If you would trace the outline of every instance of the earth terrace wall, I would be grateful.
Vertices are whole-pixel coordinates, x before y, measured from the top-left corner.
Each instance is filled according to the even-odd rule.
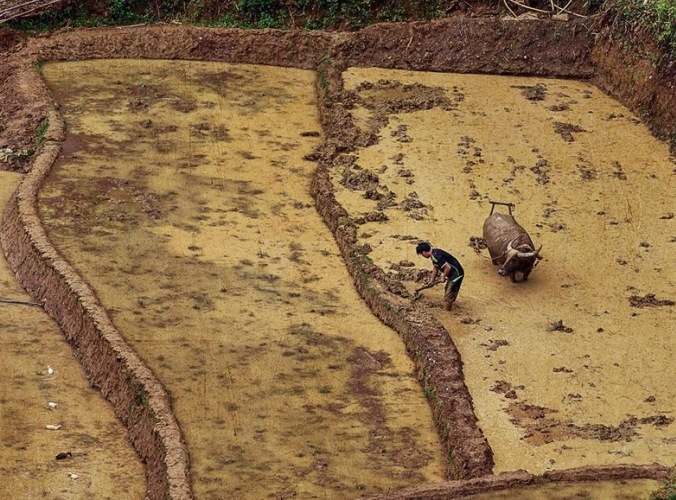
[[[305,69],[315,69],[320,59],[328,52],[332,39],[327,33],[294,31],[219,29],[186,25],[158,24],[146,26],[73,30],[65,29],[46,38],[32,38],[24,52],[35,61],[56,61],[98,59],[170,59],[215,61],[295,67]]]
[[[371,66],[412,70],[429,71],[547,76],[562,78],[586,79],[592,76],[594,69],[589,56],[594,38],[583,21],[575,19],[567,22],[551,20],[518,20],[491,18],[453,18],[434,22],[395,23],[374,25],[357,32],[335,48],[349,60],[352,65]],[[492,38],[493,44],[487,47],[485,39]],[[472,40],[480,40],[484,42],[475,45]]]
[[[513,499],[523,497],[532,498],[529,494],[521,495],[517,490],[552,482],[564,483],[612,481],[638,479],[651,479],[659,481],[667,480],[673,473],[673,469],[653,464],[644,466],[637,465],[589,467],[549,472],[539,476],[535,476],[522,471],[513,472],[460,481],[451,481],[439,484],[432,484],[404,490],[390,494],[371,497],[367,500],[435,500],[466,499],[468,496],[490,492],[511,491]]]
[[[96,387],[111,404],[116,414],[127,428],[130,441],[145,465],[148,499],[192,499],[187,450],[171,408],[169,397],[165,389],[131,348],[124,342],[90,288],[56,251],[49,241],[38,215],[37,200],[38,192],[60,151],[64,135],[64,123],[56,113],[52,111],[49,115],[49,129],[29,172],[24,178],[8,204],[0,233],[0,238],[7,260],[23,287],[37,300],[43,303],[44,309],[60,326],[85,371],[92,386]]]
[[[367,255],[368,251],[357,244],[357,226],[334,196],[334,189],[330,177],[330,170],[345,164],[357,146],[363,145],[373,140],[372,135],[360,133],[353,124],[346,103],[350,101],[345,92],[341,76],[346,62],[336,64],[327,61],[319,70],[318,86],[322,123],[326,138],[313,159],[321,160],[310,185],[317,209],[334,235],[349,272],[359,293],[379,319],[399,333],[415,366],[418,378],[431,406],[434,420],[446,453],[447,462],[446,475],[447,479],[460,479],[490,475],[494,465],[492,451],[477,422],[468,388],[464,381],[460,355],[447,331],[435,320],[415,307],[401,286],[388,279],[383,270],[374,265]]]
[[[434,421],[447,454],[446,478],[459,479],[484,476],[490,474],[494,465],[492,452],[477,422],[469,392],[463,377],[461,358],[449,334],[438,322],[412,305],[406,305],[400,300],[393,299],[388,286],[388,281],[383,271],[373,264],[356,242],[356,227],[335,199],[327,165],[321,165],[315,175],[312,185],[312,193],[316,200],[316,207],[334,234],[342,255],[359,293],[379,319],[399,333],[415,366],[418,378],[431,405]]]
[[[616,41],[610,28],[605,28],[599,33],[591,55],[596,69],[592,81],[599,88],[622,103],[644,121],[655,136],[669,143],[671,153],[676,156],[676,59],[666,63],[658,64],[659,54],[648,40],[644,46],[629,46]]]
[[[592,36],[582,22],[511,21],[462,19],[427,23],[376,25],[356,33],[322,34],[295,32],[222,30],[187,26],[160,25],[147,27],[80,30],[76,37],[69,29],[44,38],[30,39],[20,54],[25,68],[40,61],[75,60],[94,58],[145,58],[211,60],[239,63],[284,65],[319,70],[318,88],[323,125],[327,131],[327,140],[317,157],[321,163],[312,185],[317,207],[335,236],[358,290],[378,317],[401,334],[429,394],[439,431],[449,450],[449,478],[476,478],[468,481],[452,481],[438,487],[433,485],[413,491],[393,494],[387,498],[452,498],[454,488],[485,484],[478,489],[500,489],[537,480],[529,475],[491,476],[492,453],[476,423],[470,397],[462,377],[462,363],[447,331],[395,292],[384,272],[373,265],[356,242],[354,229],[334,197],[328,173],[335,159],[359,144],[343,140],[355,132],[347,126],[343,135],[334,128],[351,123],[340,101],[342,85],[339,72],[350,65],[436,71],[538,75],[587,79],[595,75],[596,82],[609,82],[609,74],[596,75],[588,53],[573,54],[566,50],[567,37],[588,37],[591,52]],[[99,387],[129,428],[130,439],[146,462],[149,498],[191,498],[187,468],[188,458],[172,415],[165,413],[169,403],[167,394],[144,365],[126,347],[92,293],[49,244],[37,216],[35,205],[38,187],[58,154],[61,136],[51,131],[26,180],[10,203],[0,235],[10,263],[21,282],[34,297],[45,301],[45,310],[58,321],[90,375],[93,384]],[[540,480],[575,480],[581,476],[590,478],[667,477],[663,467],[620,466],[605,470],[563,471]],[[472,36],[482,29],[494,30],[496,43],[489,53],[472,50]],[[536,57],[528,61],[520,51],[531,44],[543,44]],[[554,31],[565,42],[555,51],[547,42]],[[614,97],[630,105],[631,84]],[[434,39],[439,33],[452,34],[447,45],[439,46]],[[463,445],[468,438],[478,444],[479,453],[467,451]],[[450,366],[457,376],[449,377],[443,366]],[[618,71],[614,73],[617,82],[626,82]],[[58,123],[58,117],[50,116],[50,123]],[[334,89],[336,99],[326,99]],[[43,117],[37,115],[35,130]],[[611,85],[600,86],[607,91]]]

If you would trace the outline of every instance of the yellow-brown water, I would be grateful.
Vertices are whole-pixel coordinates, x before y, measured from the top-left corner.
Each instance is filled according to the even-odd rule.
[[[388,222],[368,222],[359,228],[360,237],[374,249],[369,256],[386,271],[408,259],[424,270],[432,265],[415,254],[415,244],[420,238],[453,253],[465,267],[466,276],[454,311],[443,311],[441,287],[425,291],[423,304],[446,326],[461,353],[466,377],[480,425],[495,453],[496,473],[521,469],[534,473],[588,465],[657,462],[672,466],[676,460],[676,385],[673,381],[676,321],[674,305],[632,307],[630,298],[674,301],[674,186],[675,164],[666,144],[657,141],[635,115],[590,85],[573,81],[352,68],[343,74],[348,89],[356,90],[360,98],[353,112],[357,124],[366,130],[373,118],[380,118],[379,142],[357,152],[356,163],[362,171],[377,175],[381,190],[393,193],[395,204],[384,209]],[[485,250],[480,255],[469,245],[471,236],[481,236],[483,220],[490,214],[489,200],[516,203],[515,218],[528,230],[545,258],[526,283],[514,284],[498,275]],[[354,219],[377,209],[378,202],[340,184],[345,172],[335,170],[336,196]],[[441,90],[447,101],[427,109],[417,104]],[[400,103],[414,103],[408,112]],[[405,206],[405,199],[423,203]]]
[[[46,65],[46,75],[65,112],[71,135],[41,205],[57,247],[94,287],[123,334],[171,390],[192,453],[196,496],[215,499],[225,491],[252,498],[269,493],[311,497],[338,490],[351,497],[440,479],[440,455],[429,416],[396,335],[381,326],[355,296],[331,238],[317,218],[306,190],[313,165],[301,159],[320,138],[311,92],[299,98],[294,86],[313,87],[311,74],[290,70],[259,68],[201,63],[103,62]],[[497,472],[522,468],[531,472],[600,463],[674,463],[673,386],[665,379],[673,352],[673,307],[631,307],[631,295],[673,299],[674,269],[667,258],[673,243],[673,161],[635,116],[588,85],[567,81],[363,70],[352,70],[346,74],[347,85],[382,79],[442,88],[458,107],[391,114],[377,145],[359,152],[360,166],[376,171],[400,201],[414,193],[427,207],[410,212],[387,208],[388,224],[367,224],[361,234],[375,250],[370,256],[385,268],[406,258],[426,269],[402,234],[428,239],[458,255],[468,273],[455,311],[441,311],[439,289],[426,290],[422,303],[446,325],[463,355],[465,371],[481,425],[496,453]],[[543,246],[545,259],[526,285],[514,285],[499,277],[487,259],[466,246],[470,235],[478,235],[491,198],[517,203],[517,218]],[[373,202],[347,190],[337,195],[352,214],[373,211]],[[297,120],[291,111],[277,119],[263,110],[281,109],[283,104],[302,109]],[[524,95],[538,83],[545,85],[544,100],[532,100]],[[364,125],[370,112],[359,107],[355,111]],[[573,330],[551,329],[557,320]],[[387,425],[373,424],[387,412]]]
[[[146,490],[143,466],[127,441],[126,429],[115,417],[112,409],[99,393],[90,387],[83,370],[58,327],[39,306],[0,302],[0,443],[0,490],[3,498],[25,500],[41,498],[100,499],[143,498]],[[0,260],[0,298],[8,300],[32,302],[21,289],[3,256]],[[0,171],[0,207],[4,208],[21,180],[21,175]],[[71,452],[72,456],[61,461],[56,460],[57,454]],[[60,426],[53,431],[46,426]]]
[[[294,69],[177,61],[105,61],[45,64],[44,75],[63,112],[69,130],[63,153],[40,195],[40,211],[54,245],[94,289],[121,333],[168,388],[189,449],[196,498],[259,498],[278,496],[349,498],[443,479],[443,456],[429,411],[399,337],[376,320],[354,291],[332,237],[314,209],[308,186],[315,164],[302,159],[321,140],[314,91],[314,73]]]

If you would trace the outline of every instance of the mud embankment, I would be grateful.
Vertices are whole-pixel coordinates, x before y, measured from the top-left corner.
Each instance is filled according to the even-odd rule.
[[[335,236],[348,269],[354,279],[356,288],[377,317],[400,334],[415,365],[418,377],[431,405],[436,425],[449,459],[446,475],[449,479],[484,476],[491,473],[493,466],[492,452],[477,423],[468,389],[464,382],[460,355],[446,330],[432,318],[411,306],[397,304],[388,298],[387,288],[388,282],[383,271],[375,266],[360,250],[356,243],[356,227],[347,217],[346,213],[334,198],[326,166],[322,166],[315,176],[312,187],[318,210],[329,226]]]
[[[165,389],[118,334],[94,294],[51,246],[37,214],[37,192],[60,150],[64,127],[34,68],[41,61],[111,58],[185,59],[288,66],[319,70],[317,86],[326,141],[316,155],[319,166],[312,187],[318,209],[334,234],[356,286],[375,314],[402,336],[433,409],[436,423],[449,457],[447,478],[469,480],[394,494],[387,498],[444,498],[493,489],[501,489],[535,481],[532,475],[492,476],[492,453],[478,425],[462,372],[462,362],[452,340],[441,325],[393,290],[384,273],[370,262],[366,251],[356,245],[355,227],[334,197],[328,171],[359,145],[371,139],[356,131],[346,110],[350,100],[342,86],[341,71],[348,66],[372,66],[431,71],[517,74],[589,79],[649,121],[657,136],[676,141],[676,110],[673,84],[659,79],[661,75],[642,64],[642,82],[626,70],[636,58],[603,37],[597,43],[584,22],[512,21],[463,19],[423,23],[377,25],[352,34],[227,30],[161,25],[147,27],[70,30],[31,40],[18,37],[0,52],[7,64],[1,76],[3,101],[25,103],[14,116],[8,116],[0,141],[17,151],[31,146],[40,123],[48,117],[49,132],[33,157],[11,159],[6,168],[29,172],[7,208],[0,238],[8,260],[22,285],[60,325],[88,374],[92,384],[99,388],[128,428],[131,442],[145,463],[149,498],[191,498],[188,456]],[[558,472],[542,479],[564,481],[641,477],[664,479],[670,470],[660,466],[622,466]]]
[[[575,483],[593,481],[597,482],[618,480],[645,479],[664,480],[669,477],[670,469],[659,465],[641,466],[628,465],[620,467],[593,467],[552,472],[537,476],[521,471],[458,481],[450,481],[446,483],[425,486],[397,492],[393,494],[372,497],[368,500],[433,500],[459,498],[466,498],[471,495],[477,495],[485,493],[515,490],[540,484],[555,483]]]
[[[656,64],[660,57],[655,48],[649,45],[634,49],[623,45],[614,41],[611,33],[606,30],[600,35],[591,52],[591,57],[596,70],[590,81],[609,95],[615,98],[637,115],[647,124],[653,134],[660,139],[668,142],[672,154],[676,154],[676,60],[667,65]]]
[[[29,172],[25,177],[6,208],[0,238],[8,262],[22,285],[35,300],[43,303],[44,309],[60,326],[83,366],[92,386],[99,389],[104,397],[112,404],[116,414],[127,428],[130,441],[145,464],[148,498],[192,498],[186,447],[172,411],[169,397],[165,389],[136,354],[124,341],[89,287],[56,251],[49,241],[38,215],[37,200],[38,192],[60,151],[64,133],[64,123],[54,111],[48,116],[50,127]]]

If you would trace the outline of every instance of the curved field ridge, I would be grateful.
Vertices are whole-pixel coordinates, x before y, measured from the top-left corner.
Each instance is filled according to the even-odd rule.
[[[415,363],[419,378],[431,404],[435,422],[449,459],[449,464],[446,475],[449,479],[459,479],[467,477],[479,477],[490,473],[494,464],[491,450],[477,423],[468,389],[464,382],[460,355],[447,331],[435,319],[419,310],[415,306],[405,307],[397,305],[387,298],[387,281],[382,270],[363,257],[356,243],[356,226],[344,223],[348,215],[334,197],[326,166],[322,165],[313,179],[312,192],[316,200],[317,208],[334,234],[350,273],[355,279],[355,286],[375,314],[386,324],[399,333]]]
[[[35,88],[36,74],[29,68],[40,61],[97,58],[130,58],[205,59],[258,64],[272,64],[317,69],[321,115],[328,137],[317,157],[320,165],[312,184],[317,207],[334,234],[356,286],[375,314],[401,335],[414,362],[423,387],[428,388],[435,420],[449,457],[447,478],[458,480],[377,498],[449,498],[547,481],[571,481],[640,478],[665,479],[671,470],[661,465],[635,465],[587,468],[548,473],[540,477],[521,472],[492,476],[492,453],[477,423],[470,396],[462,376],[462,361],[449,335],[439,323],[412,305],[403,307],[388,296],[388,282],[383,272],[371,264],[355,243],[355,227],[344,220],[345,212],[335,199],[327,172],[334,160],[367,137],[344,137],[342,123],[349,118],[340,98],[343,89],[340,74],[345,67],[374,65],[438,71],[483,72],[591,78],[604,90],[615,90],[636,109],[654,105],[659,90],[656,86],[642,102],[633,86],[618,81],[617,73],[594,74],[593,50],[603,70],[611,45],[602,50],[603,38],[593,48],[592,34],[576,21],[557,26],[563,40],[559,50],[539,51],[537,60],[525,61],[520,49],[544,39],[553,24],[540,21],[508,24],[506,28],[497,21],[460,20],[426,24],[395,25],[366,29],[355,34],[316,34],[272,32],[246,32],[189,27],[160,26],[137,28],[116,28],[78,32],[65,31],[46,38],[30,39],[18,53],[14,63],[22,69],[15,73],[27,101],[34,100],[35,119],[47,115],[50,126],[26,177],[8,205],[0,236],[8,260],[20,282],[36,300],[43,301],[45,310],[58,322],[86,370],[91,381],[113,405],[116,413],[129,429],[130,440],[145,464],[149,498],[192,499],[188,455],[165,389],[116,331],[91,289],[54,250],[39,220],[36,203],[39,189],[59,153],[64,134],[63,125],[43,87]],[[500,36],[491,53],[471,53],[471,37],[479,30],[497,30],[500,25]],[[655,134],[663,136],[673,134],[672,108],[655,107],[651,122]],[[433,44],[433,32],[444,30],[458,34],[446,47]],[[584,52],[569,54],[565,41],[584,37]],[[394,44],[387,42],[398,38],[406,43]]]
[[[43,145],[30,171],[25,177],[7,206],[0,237],[8,261],[20,282],[35,299],[43,302],[45,310],[60,326],[84,367],[90,381],[114,407],[114,411],[128,429],[129,439],[145,464],[149,498],[192,498],[188,465],[188,454],[166,390],[117,331],[91,289],[58,253],[49,241],[39,218],[37,207],[37,194],[60,151],[60,143],[64,136],[64,123],[53,111],[49,116],[50,126]]]

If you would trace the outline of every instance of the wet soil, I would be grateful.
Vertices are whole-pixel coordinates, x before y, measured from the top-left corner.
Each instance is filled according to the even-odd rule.
[[[55,246],[93,288],[119,330],[172,394],[175,412],[190,451],[194,493],[199,498],[299,496],[306,498],[363,496],[444,479],[443,455],[430,412],[398,336],[372,316],[354,291],[331,236],[311,204],[310,181],[315,164],[303,159],[321,139],[312,72],[288,68],[189,62],[115,60],[46,64],[42,71],[70,130],[61,155],[40,192],[40,214]]]
[[[670,406],[676,395],[663,376],[673,353],[667,333],[674,326],[674,310],[668,297],[676,275],[668,262],[673,243],[668,229],[674,164],[666,145],[655,140],[635,116],[588,84],[566,80],[448,74],[351,68],[343,74],[346,89],[356,92],[351,113],[359,133],[377,135],[375,143],[355,150],[349,161],[332,169],[335,197],[358,227],[356,245],[368,248],[367,256],[393,279],[404,279],[409,297],[428,277],[429,264],[415,255],[415,244],[426,240],[453,253],[462,263],[466,275],[460,298],[451,314],[443,310],[441,290],[429,290],[416,302],[446,327],[465,362],[464,373],[482,429],[494,453],[495,473],[520,469],[536,472],[594,464],[623,463],[629,458],[646,464],[659,454],[668,463],[676,458],[672,444]],[[470,235],[481,235],[484,218],[491,212],[490,200],[515,203],[514,214],[542,249],[543,259],[526,283],[514,284],[498,275],[486,250],[477,252]],[[569,123],[570,139],[561,136],[561,123]],[[626,348],[630,345],[643,355],[634,357]],[[652,307],[642,315],[635,309],[644,306]],[[646,367],[643,356],[653,361]],[[593,230],[599,237],[587,238]]]
[[[0,472],[3,496],[19,499],[50,498],[142,498],[146,490],[143,465],[128,440],[126,428],[116,417],[111,407],[89,383],[83,369],[57,325],[21,288],[4,258],[0,264],[0,297],[13,302],[0,302],[0,367],[0,432],[2,444],[0,451]],[[0,200],[4,206],[21,181],[17,173],[0,172]]]
[[[393,277],[387,267],[372,264],[372,244],[360,241],[358,228],[366,224],[383,224],[386,206],[393,201],[372,175],[347,176],[334,184],[331,176],[354,164],[349,153],[377,144],[379,133],[386,130],[397,145],[415,144],[416,135],[406,122],[388,130],[387,116],[406,108],[452,113],[461,102],[460,92],[447,91],[445,96],[431,85],[409,88],[397,78],[384,83],[372,82],[361,87],[366,111],[360,117],[355,93],[344,90],[342,73],[351,66],[370,66],[442,72],[520,74],[587,79],[628,106],[657,137],[673,141],[676,126],[672,69],[650,66],[650,46],[637,56],[610,41],[602,26],[592,34],[589,22],[503,21],[496,19],[464,19],[406,25],[380,25],[352,34],[307,34],[296,32],[244,32],[172,26],[70,31],[31,40],[13,32],[2,37],[0,76],[3,99],[0,134],[4,169],[26,172],[32,168],[33,151],[42,148],[37,132],[54,103],[37,76],[41,61],[114,57],[205,59],[318,69],[317,88],[324,140],[320,148],[306,158],[320,163],[312,182],[316,206],[334,235],[357,290],[378,317],[401,334],[429,402],[442,443],[449,451],[448,478],[488,477],[482,488],[492,488],[500,482],[500,476],[490,476],[497,464],[479,423],[489,417],[480,414],[465,383],[465,372],[471,366],[471,358],[453,333],[466,326],[467,340],[489,309],[468,316],[465,322],[439,316],[434,300],[413,304],[406,296],[412,283],[426,275],[408,269],[415,256],[396,262],[406,272]],[[628,307],[647,313],[658,312],[661,324],[673,324],[672,296],[649,285],[625,291]],[[570,472],[554,480],[641,477],[663,478],[669,472],[664,466],[623,465]],[[633,436],[636,428],[672,428],[672,423],[655,415],[616,417],[596,429],[598,439]],[[372,185],[363,192],[382,205],[355,218],[336,202],[335,192],[347,185],[360,187],[364,181]],[[403,208],[413,216],[406,223],[425,220],[431,207],[443,206],[442,199],[427,200],[418,193],[406,192]],[[567,316],[541,317],[541,329],[549,335],[574,335],[592,325],[573,323]],[[576,144],[589,128],[569,120],[555,120],[552,131],[565,144]],[[515,405],[509,410],[524,429],[529,419],[551,418],[550,405]],[[491,348],[484,356],[504,351],[517,342],[506,337],[519,333],[511,327],[480,341]],[[536,189],[552,185],[551,165],[535,162],[530,166]],[[635,173],[620,161],[601,172],[617,181],[634,182]],[[503,395],[520,394],[522,384],[500,376],[489,393]],[[523,83],[526,105],[540,103],[543,89],[529,82]],[[457,142],[457,156],[464,161],[479,148],[469,137]],[[592,183],[600,171],[583,161],[578,171],[568,174]],[[556,225],[539,228],[561,239],[576,221],[567,226]],[[401,164],[400,180],[419,180],[423,175]],[[480,203],[490,191],[490,185],[477,190],[464,204]],[[650,273],[673,274],[673,267],[655,262]],[[628,220],[638,223],[627,210],[617,216],[618,230]],[[536,295],[515,311],[537,311]],[[622,380],[626,373],[618,362],[608,380]],[[639,238],[638,252],[648,252],[654,242]],[[401,232],[397,241],[410,243],[421,236]],[[481,296],[468,282],[463,292],[469,298]],[[550,112],[566,113],[566,103],[553,103]],[[553,366],[553,374],[567,374],[565,363]],[[385,158],[397,165],[405,158],[388,154]],[[33,288],[29,274],[22,274],[22,285]],[[622,255],[616,265],[636,264]],[[628,74],[626,67],[640,67],[641,72]],[[493,330],[499,322],[499,315],[488,322]],[[668,223],[671,209],[659,214]],[[533,436],[541,433],[536,424],[530,427]],[[434,494],[443,495],[452,490],[443,487]],[[660,178],[660,186],[668,185],[669,176]],[[591,300],[601,303],[605,298],[594,295]],[[538,217],[526,225],[537,228]],[[388,94],[400,103],[393,108]],[[448,213],[475,213],[450,209]],[[625,343],[617,351],[629,352]],[[363,119],[364,127],[352,126]],[[150,496],[159,494],[149,486]],[[531,211],[530,217],[545,216]],[[651,394],[643,402],[650,405]]]

